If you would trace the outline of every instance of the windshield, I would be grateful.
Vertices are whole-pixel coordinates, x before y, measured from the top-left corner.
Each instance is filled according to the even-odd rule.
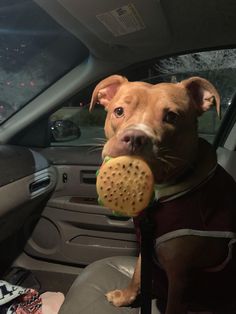
[[[82,62],[88,55],[88,51],[79,40],[67,31],[54,20],[34,2],[30,0],[2,0],[0,3],[0,123],[2,123],[13,114],[71,69]]]

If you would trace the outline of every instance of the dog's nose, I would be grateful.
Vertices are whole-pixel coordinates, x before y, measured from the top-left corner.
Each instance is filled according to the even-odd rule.
[[[143,131],[137,130],[128,130],[123,134],[121,138],[121,142],[125,145],[130,152],[130,153],[134,153],[138,152],[146,145],[148,141],[148,137]]]

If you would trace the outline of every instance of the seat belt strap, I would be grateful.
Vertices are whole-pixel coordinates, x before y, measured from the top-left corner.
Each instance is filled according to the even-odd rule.
[[[153,237],[154,230],[154,226],[152,222],[151,215],[153,207],[153,204],[145,209],[145,214],[142,218],[140,222],[141,240],[141,314],[151,314],[152,310],[152,264],[154,244],[154,235]]]

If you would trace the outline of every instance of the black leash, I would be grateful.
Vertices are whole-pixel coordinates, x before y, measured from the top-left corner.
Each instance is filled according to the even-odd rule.
[[[154,226],[152,222],[151,215],[153,211],[154,207],[154,202],[150,206],[145,209],[144,217],[140,220],[141,242],[141,314],[151,314],[152,310],[152,264],[154,245],[153,240],[154,242]]]

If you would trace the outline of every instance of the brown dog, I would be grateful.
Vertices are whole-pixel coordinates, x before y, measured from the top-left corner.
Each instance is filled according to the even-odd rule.
[[[190,311],[206,310],[222,313],[236,313],[233,303],[234,296],[232,279],[235,272],[233,265],[233,251],[232,246],[235,236],[236,185],[231,177],[217,164],[215,152],[208,143],[198,138],[197,127],[197,117],[214,105],[220,115],[220,98],[216,90],[211,83],[201,77],[193,77],[178,83],[163,83],[155,85],[142,82],[130,82],[125,78],[117,75],[113,75],[102,81],[97,85],[93,93],[90,110],[98,102],[105,107],[107,114],[105,125],[105,132],[107,140],[103,150],[103,156],[139,155],[148,163],[153,172],[157,186],[156,196],[158,199],[156,212],[152,215],[156,226],[155,231],[156,241],[155,245],[156,259],[154,263],[154,284],[153,289],[162,305],[166,314],[184,314]],[[131,304],[139,293],[140,287],[140,256],[130,285],[126,289],[107,292],[107,299],[116,306],[122,306]],[[139,216],[133,220],[138,227]]]

